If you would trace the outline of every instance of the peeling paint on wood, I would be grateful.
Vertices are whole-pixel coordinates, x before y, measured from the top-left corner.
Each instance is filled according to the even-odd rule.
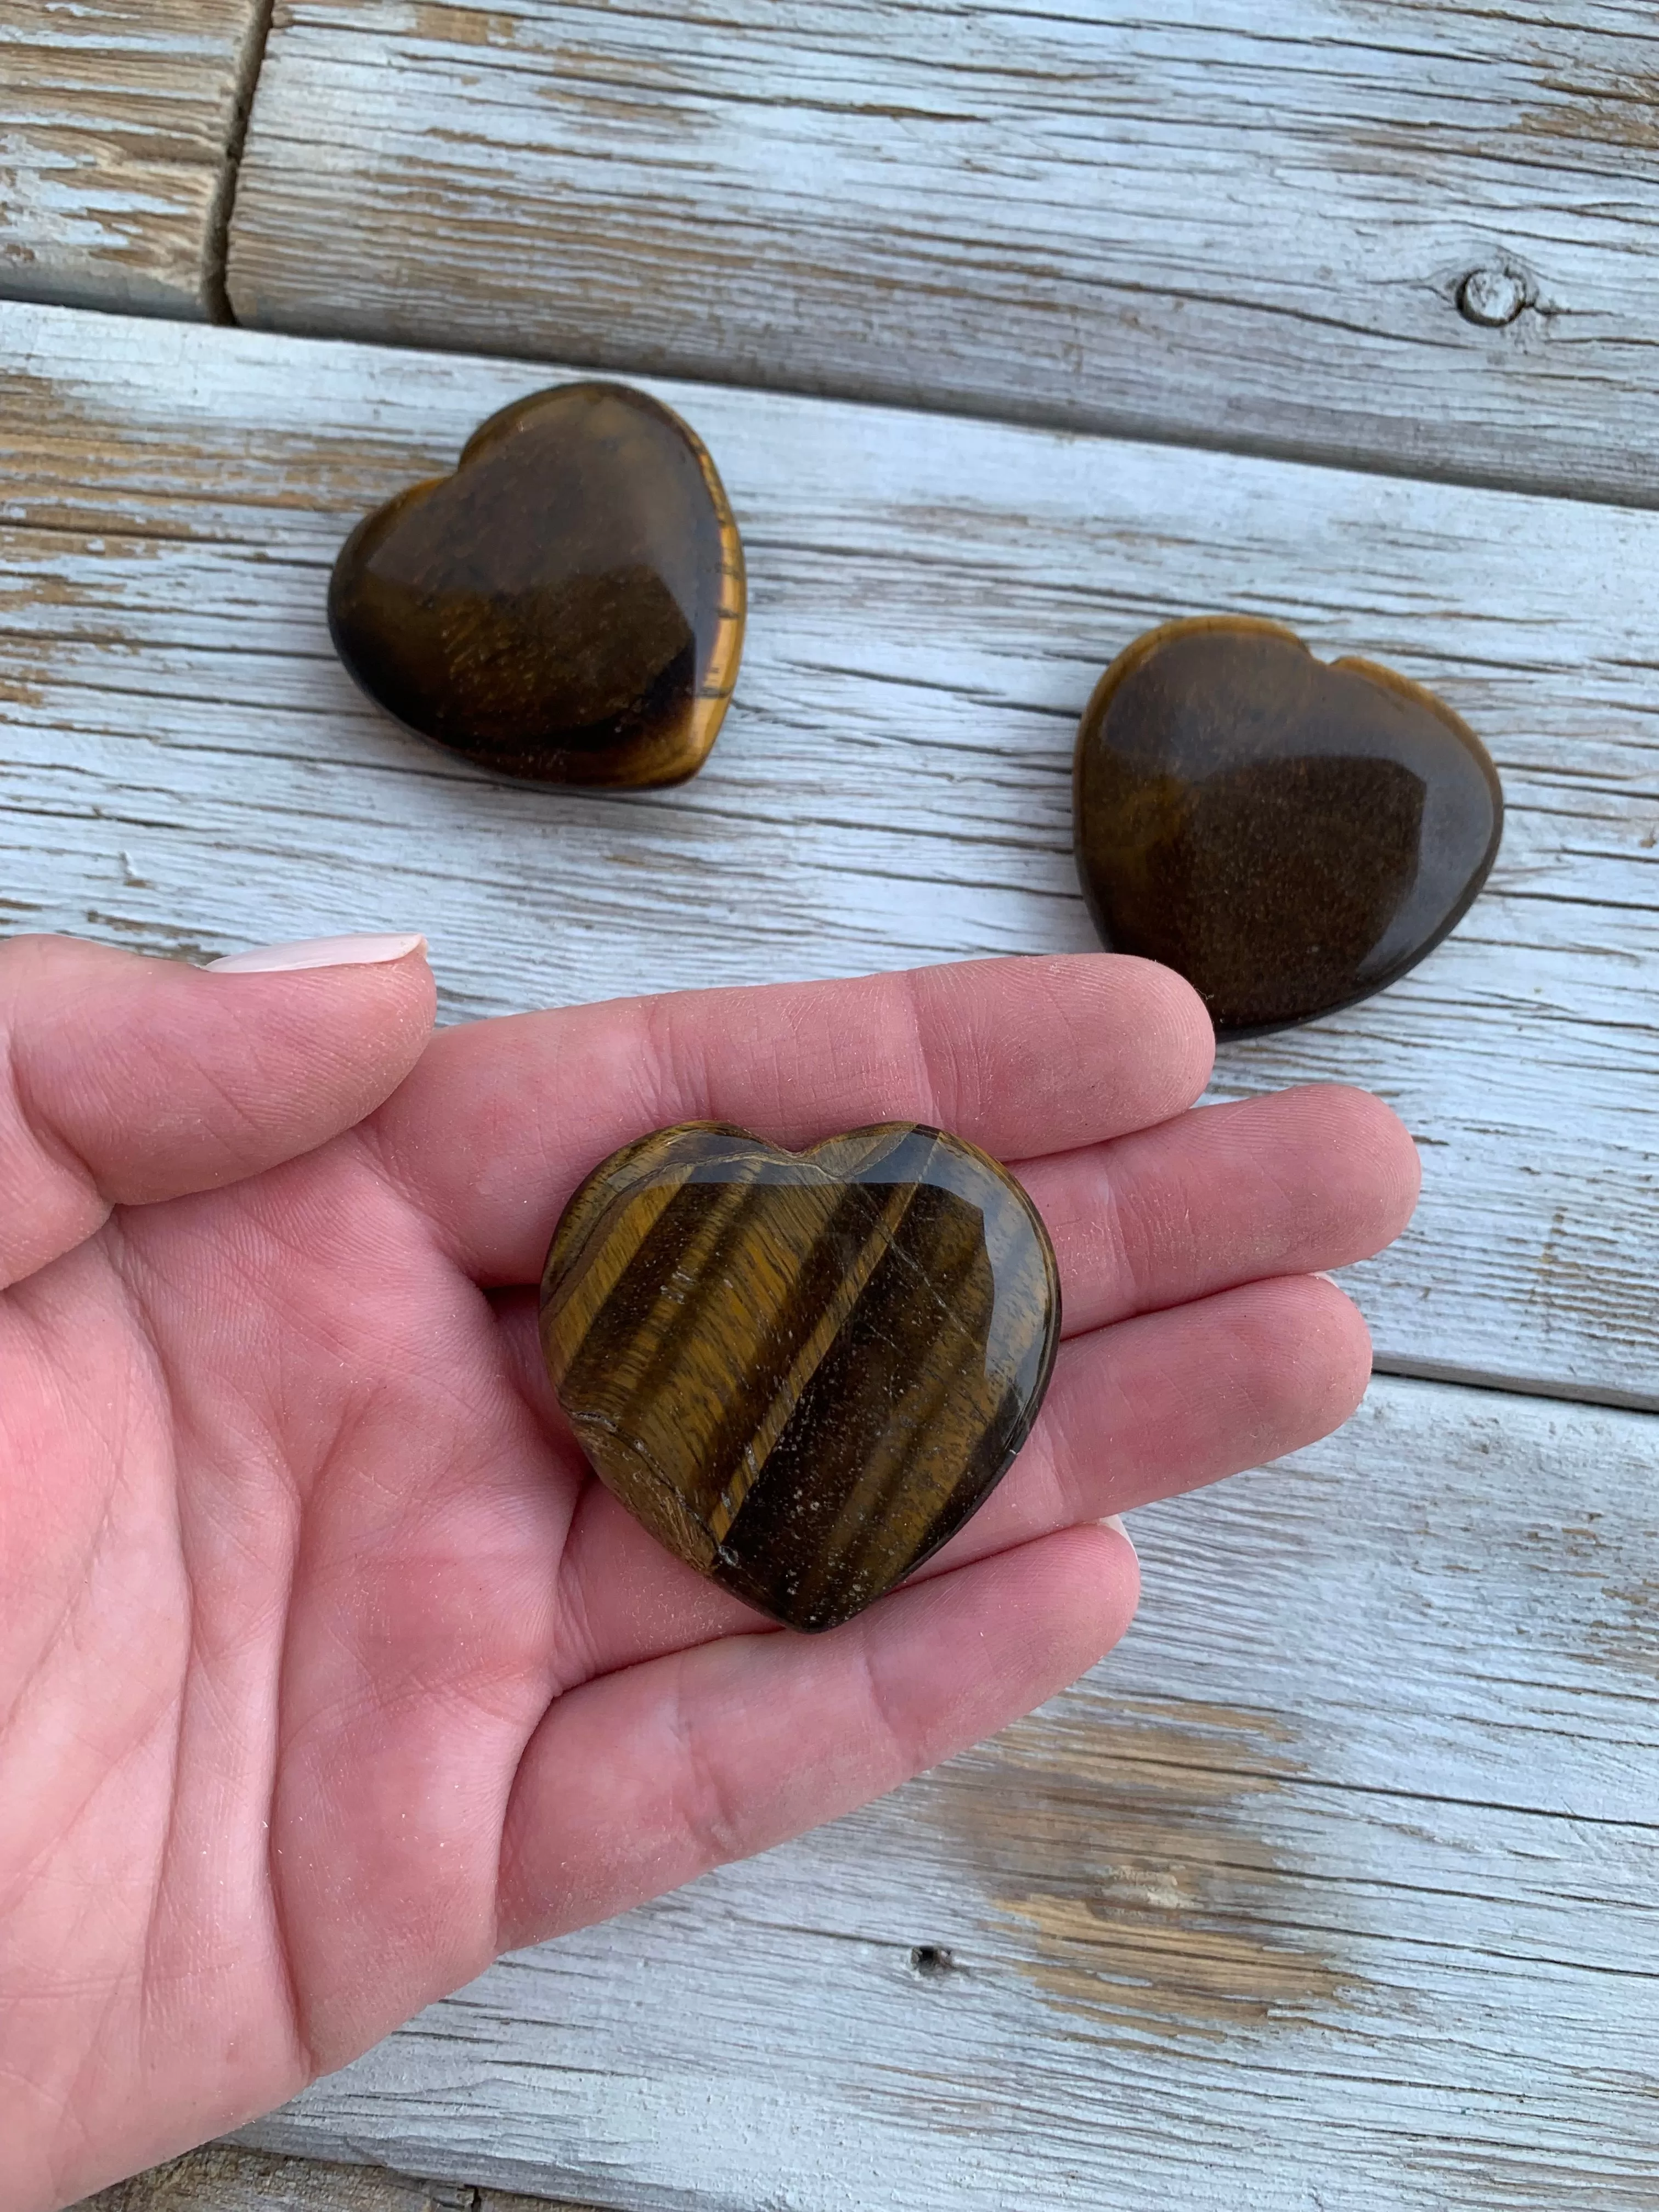
[[[1149,9],[1121,1],[970,0],[896,9],[876,0],[279,0],[239,190],[228,280],[239,318],[267,327],[476,348],[1095,428],[1636,503],[1659,503],[1659,311],[1648,250],[1659,216],[1659,27],[1646,0],[1559,0],[1553,7],[1471,7],[1458,0],[1234,0]],[[1468,284],[1513,288],[1512,313],[1466,313]]]
[[[963,1815],[959,1835],[999,1911],[1025,1935],[1017,1968],[1060,2007],[1100,2032],[1117,2024],[1214,2042],[1244,2026],[1297,2020],[1341,2005],[1352,1976],[1336,1954],[1276,1927],[1276,1896],[1305,1879],[1305,1869],[1271,1849],[1243,1843],[1239,1811],[1250,1795],[1275,1792],[1305,1772],[1291,1729],[1274,1713],[1208,1705],[1195,1698],[1136,1697],[1036,1715],[985,1748],[968,1764],[972,1782],[958,1801],[943,1790],[939,1806]]]
[[[8,0],[0,16],[0,294],[146,313],[207,318],[222,301],[223,243],[234,149],[240,137],[269,11],[269,0]]]
[[[330,651],[323,610],[327,569],[353,518],[414,477],[447,467],[472,424],[556,371],[12,307],[1,318],[0,576],[5,760],[0,766],[0,869],[18,926],[59,926],[175,953],[354,927],[428,929],[451,1016],[700,983],[840,974],[981,954],[1090,946],[1070,853],[1070,750],[1076,718],[1100,669],[1139,630],[1176,613],[1234,611],[1288,620],[1324,653],[1365,652],[1435,687],[1492,744],[1510,803],[1506,844],[1487,890],[1448,945],[1387,994],[1303,1030],[1226,1049],[1218,1081],[1234,1094],[1314,1077],[1367,1083],[1396,1103],[1424,1147],[1425,1201],[1408,1237],[1352,1277],[1387,1367],[1641,1405],[1659,1404],[1659,1047],[1652,983],[1659,953],[1659,518],[1645,514],[709,387],[664,388],[712,446],[745,532],[752,590],[748,652],[733,709],[708,769],[678,791],[624,799],[495,784],[411,740],[361,700]]]
[[[1146,1574],[1142,1615],[1124,1645],[1068,1695],[871,1809],[620,1920],[512,1958],[248,2135],[264,2147],[364,2159],[651,2212],[1650,2212],[1659,2127],[1653,2091],[1659,1743],[1651,1642],[1632,1641],[1630,1597],[1659,1578],[1656,1417],[1383,1377],[1346,1431],[1276,1468],[1131,1516]]]

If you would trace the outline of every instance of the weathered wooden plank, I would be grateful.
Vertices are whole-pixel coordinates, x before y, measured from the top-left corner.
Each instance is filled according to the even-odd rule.
[[[1099,668],[1139,629],[1176,612],[1226,608],[1288,618],[1325,650],[1366,650],[1436,685],[1493,744],[1511,803],[1507,842],[1489,890],[1451,942],[1389,994],[1298,1033],[1227,1049],[1218,1081],[1233,1093],[1313,1076],[1366,1082],[1395,1101],[1425,1146],[1427,1192],[1413,1231],[1353,1278],[1386,1365],[1640,1404],[1659,1404],[1659,1085],[1653,986],[1659,947],[1659,519],[1645,514],[713,388],[668,389],[714,447],[748,542],[753,590],[749,649],[735,706],[708,769],[680,790],[624,798],[493,784],[404,737],[359,699],[331,653],[323,616],[325,571],[353,515],[409,477],[450,461],[471,423],[551,371],[13,307],[0,318],[0,915],[169,950],[209,949],[343,927],[428,928],[452,1015],[716,981],[844,973],[975,954],[1089,945],[1069,852],[1069,757],[1074,720]]]
[[[578,2212],[578,2208],[460,2184],[417,2180],[376,2168],[270,2155],[223,2144],[210,2146],[87,2198],[74,2212]]]
[[[1133,1517],[1146,1571],[1143,1615],[1125,1645],[1066,1698],[866,1812],[611,1924],[512,1959],[249,2135],[249,2140],[658,2212],[832,2212],[879,2205],[884,2212],[1540,2212],[1543,2206],[1650,2212],[1659,2138],[1652,2070],[1659,2001],[1659,1723],[1654,1631],[1659,1580],[1655,1418],[1384,1378],[1342,1436],[1276,1468]]]
[[[1127,0],[965,0],[903,8],[858,0],[280,0],[239,189],[228,280],[239,317],[268,327],[404,338],[980,412],[1643,503],[1659,500],[1659,307],[1648,263],[1659,206],[1659,27],[1646,0],[1559,0],[1487,8],[1443,0],[1184,0],[1149,10]]]
[[[206,318],[222,299],[223,243],[234,149],[240,139],[270,9],[266,0],[9,0],[0,18],[0,292],[16,296],[191,318]]]

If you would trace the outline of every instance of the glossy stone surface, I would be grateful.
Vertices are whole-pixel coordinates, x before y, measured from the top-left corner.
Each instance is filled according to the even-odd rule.
[[[368,694],[413,731],[495,773],[544,783],[625,786],[670,784],[696,773],[712,747],[736,679],[744,618],[744,576],[740,543],[725,494],[707,451],[675,414],[639,391],[588,381],[537,393],[489,418],[471,439],[453,476],[414,484],[362,521],[339,553],[329,593],[330,627],[341,659]]]
[[[1052,1246],[1029,1200],[999,1165],[961,1140],[912,1124],[883,1124],[792,1154],[722,1124],[689,1124],[653,1134],[605,1161],[571,1200],[553,1240],[541,1288],[542,1347],[560,1401],[600,1479],[669,1550],[763,1611],[797,1629],[821,1631],[848,1620],[910,1572],[969,1518],[1000,1479],[1034,1421],[1049,1378],[1059,1332],[1060,1299]]]
[[[1291,630],[1243,617],[1174,622],[1139,639],[1105,672],[1078,733],[1074,790],[1075,849],[1085,896],[1105,944],[1171,965],[1200,990],[1219,1032],[1252,1033],[1305,1021],[1364,997],[1400,978],[1455,927],[1484,883],[1500,844],[1504,804],[1496,771],[1482,744],[1459,717],[1426,690],[1363,659],[1321,663]]]

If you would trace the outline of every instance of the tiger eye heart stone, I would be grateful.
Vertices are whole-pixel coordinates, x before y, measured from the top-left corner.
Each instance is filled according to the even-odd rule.
[[[1502,793],[1492,759],[1465,723],[1428,690],[1363,659],[1321,663],[1291,630],[1247,617],[1172,622],[1138,640],[1106,671],[1081,721],[1075,758],[1074,812],[1077,859],[1086,900],[1106,945],[1173,966],[1199,989],[1219,1032],[1255,1033],[1307,1020],[1367,996],[1401,977],[1454,928],[1482,886],[1499,847]]]
[[[791,1627],[815,1632],[843,1623],[908,1574],[969,1518],[1000,1479],[1035,1421],[1052,1369],[1060,1319],[1057,1273],[1047,1232],[1023,1190],[991,1159],[952,1136],[905,1122],[867,1128],[793,1154],[723,1124],[688,1124],[650,1135],[606,1160],[576,1193],[555,1233],[540,1291],[542,1345],[556,1395],[600,1479],[664,1546],[716,1583]]]
[[[699,769],[714,743],[736,678],[744,620],[744,572],[738,536],[723,489],[706,450],[679,417],[641,392],[587,381],[537,393],[495,415],[472,435],[453,476],[413,485],[360,523],[337,556],[328,599],[331,629],[340,659],[367,693],[408,727],[475,763],[503,775],[544,783],[645,787],[681,781]]]

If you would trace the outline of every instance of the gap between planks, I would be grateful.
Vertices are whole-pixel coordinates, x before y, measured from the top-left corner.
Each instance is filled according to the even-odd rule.
[[[1659,412],[1651,375],[1659,336],[1641,243],[1659,216],[1659,34],[1637,0],[1516,14],[1430,0],[1279,0],[1267,25],[1256,0],[1215,0],[1199,15],[1102,0],[1085,11],[989,0],[896,10],[876,0],[644,0],[621,9],[594,0],[281,0],[250,133],[228,279],[238,317],[249,326],[497,351],[1474,483],[1647,505],[1659,499]]]
[[[56,0],[11,0],[0,27],[0,293],[147,314],[199,319],[229,314],[224,288],[231,191],[270,15],[270,0],[88,0],[70,9]]]
[[[276,0],[252,0],[252,15],[240,57],[233,113],[218,190],[211,210],[204,263],[204,293],[210,320],[221,325],[236,322],[228,291],[229,244],[238,185],[253,104],[273,21]]]
[[[208,0],[180,14],[198,149],[183,166],[156,155],[179,97],[157,87],[173,15],[91,0],[68,41],[52,0],[18,0],[46,52],[110,51],[105,81],[76,87],[56,150],[15,117],[10,282],[0,215],[0,288],[93,306],[237,318],[252,325],[505,351],[1381,471],[1646,504],[1659,497],[1650,360],[1659,338],[1632,243],[1659,215],[1659,40],[1640,9],[1600,5],[1522,21],[1433,0],[1290,0],[1269,33],[1248,0],[1220,0],[1204,21],[1153,24],[1120,5],[1078,15],[980,1],[894,13],[872,0],[733,0],[720,8],[596,7],[591,1]],[[1485,328],[1459,309],[1471,276],[1518,301],[1513,322]]]

